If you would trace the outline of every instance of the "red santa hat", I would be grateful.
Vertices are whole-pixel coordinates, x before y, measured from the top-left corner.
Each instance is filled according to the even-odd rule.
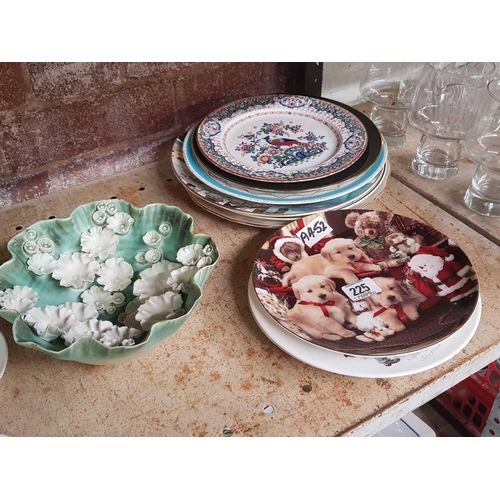
[[[435,246],[421,246],[415,255],[432,255],[441,257],[446,261],[451,261],[455,258],[453,254],[449,254],[449,253]]]

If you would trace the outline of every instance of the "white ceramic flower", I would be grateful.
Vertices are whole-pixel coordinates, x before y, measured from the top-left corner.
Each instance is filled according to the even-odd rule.
[[[111,292],[121,290],[123,290],[131,283],[134,272],[132,266],[122,258],[110,258],[103,263],[97,272],[98,277],[97,282],[103,286],[105,290]]]
[[[71,327],[76,326],[79,322],[76,316],[71,310],[64,307],[50,305],[42,308],[33,307],[24,317],[26,322],[34,327],[40,337],[50,342],[54,340],[62,334],[68,331]]]
[[[201,268],[209,265],[213,262],[211,257],[207,256],[203,256],[205,257],[200,258],[197,263],[196,266],[198,269],[202,269]]]
[[[117,212],[111,217],[107,218],[107,227],[110,227],[115,233],[123,235],[128,233],[131,227],[134,222],[134,220],[128,213],[124,212]]]
[[[156,231],[148,231],[143,237],[143,241],[149,246],[154,246],[152,247],[159,245],[162,239],[161,235]]]
[[[89,254],[81,252],[75,252],[71,253],[62,254],[57,261],[58,267],[53,271],[52,276],[55,279],[60,281],[61,286],[67,287],[80,288],[87,282],[93,282],[96,273],[99,269],[99,263],[94,260]]]
[[[35,240],[37,236],[37,232],[33,229],[27,229],[25,233],[25,235],[26,239],[31,240]]]
[[[155,263],[159,262],[162,258],[162,253],[159,249],[155,248],[151,249],[150,249],[145,252],[144,257],[145,261],[151,263]]]
[[[138,309],[142,303],[139,297],[134,299],[134,300],[129,302],[126,307],[124,313],[118,317],[118,320],[126,326],[137,329],[141,329],[140,323],[135,317]]]
[[[203,248],[203,252],[205,255],[209,255],[213,253],[214,249],[214,247],[212,245],[208,244]]]
[[[80,322],[98,318],[98,312],[94,305],[77,302],[67,302],[59,307],[63,307],[72,311]]]
[[[54,242],[49,238],[44,237],[39,239],[38,239],[36,243],[38,245],[40,252],[45,253],[49,253],[53,252],[54,248]]]
[[[101,210],[97,210],[92,214],[92,218],[93,222],[99,225],[103,225],[106,221],[108,217],[108,215],[105,211]]]
[[[38,245],[35,241],[29,240],[28,240],[24,243],[23,247],[24,251],[29,255],[32,255],[40,251],[40,249]]]
[[[140,279],[136,280],[133,287],[133,294],[139,297],[141,301],[146,301],[149,297],[162,294],[172,288],[168,285],[167,280],[173,271],[180,268],[181,264],[175,262],[171,262],[167,260],[163,260],[140,272]]]
[[[113,302],[113,294],[94,284],[91,288],[83,292],[81,296],[83,302],[92,306],[99,311],[100,310],[108,308]]]
[[[64,339],[65,346],[68,346],[75,342],[83,337],[92,337],[98,340],[100,339],[102,335],[101,328],[105,328],[107,326],[100,323],[109,323],[110,326],[113,323],[106,321],[100,321],[94,318],[79,322],[74,326],[69,329],[60,336]]]
[[[166,235],[170,233],[171,231],[171,227],[169,223],[165,222],[158,227],[158,231],[163,235]]]
[[[145,256],[145,252],[143,251],[136,253],[135,259],[137,262],[142,264],[146,262]]]
[[[28,259],[27,264],[30,271],[40,276],[45,275],[52,274],[53,272],[59,265],[58,263],[51,254],[38,252],[33,255]]]
[[[100,341],[105,345],[111,347],[116,345],[120,345],[124,340],[135,339],[143,332],[139,329],[134,328],[130,328],[126,326],[120,326],[112,325],[112,326],[103,331]]]
[[[196,266],[183,266],[178,269],[172,271],[171,276],[167,279],[167,283],[171,288],[173,290],[178,291],[182,290],[188,286],[198,269]]]
[[[178,250],[176,259],[184,265],[192,266],[197,264],[198,260],[204,256],[203,249],[202,245],[198,244],[192,244],[181,248]]]
[[[6,289],[0,298],[0,305],[5,309],[9,309],[14,310],[22,314],[32,309],[39,299],[39,294],[30,287],[26,286],[15,285],[12,289]]]
[[[90,229],[81,235],[81,243],[82,251],[92,256],[90,257],[104,259],[115,253],[119,242],[119,238],[111,228],[107,227],[103,228],[98,226],[95,226]]]
[[[168,291],[161,295],[150,297],[146,302],[139,307],[135,317],[140,323],[143,330],[148,331],[151,329],[152,325],[160,321],[180,316],[185,313],[184,309],[182,307],[182,297],[180,293]]]
[[[106,211],[109,215],[113,216],[115,214],[119,211],[119,207],[118,204],[112,201],[110,202],[108,202],[106,206]]]
[[[144,260],[152,264],[155,264],[160,261],[163,256],[161,252],[162,251],[157,248],[150,248],[144,255]]]

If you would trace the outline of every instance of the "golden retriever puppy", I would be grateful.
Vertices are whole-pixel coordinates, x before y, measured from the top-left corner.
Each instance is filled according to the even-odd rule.
[[[294,323],[302,328],[312,339],[337,340],[356,336],[354,332],[346,328],[347,325],[353,327],[356,323],[356,316],[352,310],[348,299],[336,291],[335,283],[324,276],[318,275],[304,276],[293,284],[292,288],[297,300],[295,306],[288,311],[288,318]]]
[[[292,285],[303,277],[313,275],[321,275],[327,277],[327,268],[331,266],[328,261],[321,255],[317,254],[300,259],[292,264],[289,272],[284,275],[282,281],[283,286],[287,287]]]
[[[381,271],[381,267],[374,263],[366,255],[362,249],[354,243],[353,239],[339,238],[335,238],[326,243],[321,252],[322,257],[329,262],[328,271],[328,278],[341,278],[347,283],[352,283],[358,280],[358,274],[371,271]]]
[[[290,286],[304,276],[315,275],[322,275],[330,279],[337,278],[343,279],[347,283],[352,283],[358,280],[358,273],[381,270],[380,266],[374,263],[369,259],[361,248],[356,245],[352,239],[340,238],[335,238],[326,243],[320,254],[305,257],[293,263],[290,270],[283,278],[282,282],[283,286]]]
[[[398,332],[405,331],[407,322],[416,320],[419,316],[419,312],[418,308],[419,304],[425,301],[426,297],[411,286],[403,284],[393,278],[387,277],[375,277],[371,279],[378,285],[382,291],[371,296],[371,304],[374,304],[374,317],[379,316],[389,329]]]

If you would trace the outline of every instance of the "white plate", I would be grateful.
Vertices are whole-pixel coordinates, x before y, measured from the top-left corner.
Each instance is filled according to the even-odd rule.
[[[7,344],[4,337],[2,333],[0,331],[0,379],[1,379],[5,371],[6,365],[7,365],[8,353],[8,349]]]
[[[298,209],[301,206],[293,206],[282,212],[278,211],[272,212],[267,211],[263,214],[261,208],[249,209],[241,208],[235,209],[233,204],[229,207],[213,202],[211,203],[185,186],[189,196],[196,204],[205,210],[223,219],[242,224],[254,227],[269,228],[278,228],[296,219],[297,217],[311,215],[324,210],[326,202],[322,202],[319,207],[311,207],[311,211],[304,214],[294,214],[294,208]],[[357,208],[362,208],[376,199],[383,191],[386,186],[391,171],[389,162],[387,162],[384,170],[380,178],[364,193],[350,202],[339,204],[338,206],[333,203],[331,207],[326,208],[328,210],[334,209]]]
[[[237,100],[219,108],[202,120],[196,134],[197,143],[203,155],[220,168],[234,175],[271,182],[290,182],[322,178],[344,170],[359,159],[368,145],[368,134],[361,120],[346,109],[336,104],[312,97],[289,95],[266,95]]]
[[[286,203],[287,205],[298,204],[313,203],[330,200],[344,196],[365,185],[378,176],[386,161],[387,155],[387,146],[383,144],[380,154],[375,162],[360,176],[355,178],[353,182],[336,189],[324,191],[319,187],[319,191],[312,189],[307,190],[302,193],[297,192],[293,193],[279,192],[272,190],[257,194],[255,189],[248,187],[235,185],[231,187],[218,182],[204,171],[197,162],[194,156],[191,145],[195,131],[195,127],[192,127],[187,133],[183,143],[183,156],[185,165],[192,175],[198,179],[204,186],[223,194],[249,202],[279,205]]]
[[[378,166],[378,159],[374,168],[375,175],[369,174],[369,180],[357,185],[357,189],[350,191],[343,196],[330,199],[298,204],[288,204],[288,198],[280,198],[278,203],[270,203],[259,201],[249,201],[236,194],[222,193],[216,190],[193,174],[192,170],[188,168],[183,155],[184,140],[177,138],[172,149],[172,167],[175,175],[181,184],[198,199],[202,199],[207,203],[227,207],[242,213],[255,213],[262,217],[271,216],[269,217],[280,216],[294,218],[324,210],[328,210],[328,207],[337,207],[341,205],[348,205],[358,200],[369,192],[371,187],[379,185],[380,181],[387,173],[388,161]],[[387,146],[383,144],[383,157],[386,158]]]
[[[272,320],[257,297],[251,277],[248,286],[248,294],[251,312],[256,322],[263,332],[272,342],[289,355],[311,366],[330,372],[349,376],[365,378],[390,378],[415,374],[435,367],[447,361],[460,352],[469,342],[475,333],[480,322],[482,305],[480,296],[473,313],[464,325],[453,334],[440,343],[418,352],[389,357],[367,357],[346,355],[332,351],[307,343],[296,337]]]

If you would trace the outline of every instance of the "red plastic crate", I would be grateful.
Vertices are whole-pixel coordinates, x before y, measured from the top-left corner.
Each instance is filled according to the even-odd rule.
[[[496,397],[500,389],[500,358],[470,377],[464,380],[436,398],[435,399],[443,409],[447,411],[453,418],[474,436],[481,436]]]

